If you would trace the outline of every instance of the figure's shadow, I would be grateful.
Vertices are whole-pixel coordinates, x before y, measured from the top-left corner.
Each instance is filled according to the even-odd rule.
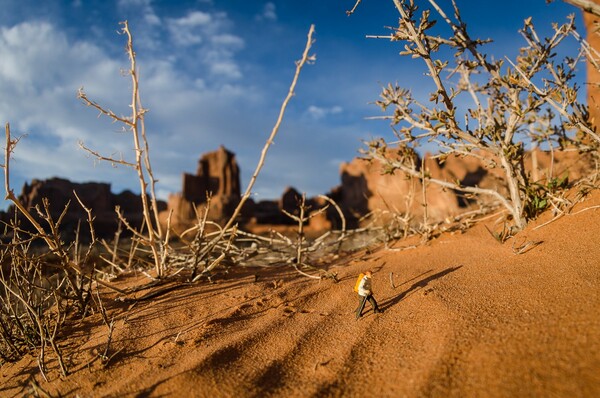
[[[398,303],[404,299],[408,295],[412,292],[420,288],[424,288],[432,281],[440,278],[463,267],[460,264],[459,266],[451,267],[432,275],[412,284],[408,289],[396,296],[382,303],[382,309],[386,309]]]

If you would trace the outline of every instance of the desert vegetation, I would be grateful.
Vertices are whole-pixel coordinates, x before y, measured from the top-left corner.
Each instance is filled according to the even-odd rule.
[[[554,36],[540,39],[531,20],[527,19],[521,32],[527,44],[514,61],[508,58],[495,60],[485,53],[486,40],[471,37],[455,2],[452,17],[434,1],[430,1],[431,9],[422,10],[413,2],[393,1],[400,15],[399,26],[385,39],[404,43],[401,55],[423,61],[426,74],[434,84],[427,102],[414,97],[411,90],[391,84],[385,87],[377,104],[385,111],[391,111],[391,115],[382,117],[390,120],[394,134],[394,140],[377,139],[369,142],[364,152],[366,158],[383,162],[388,172],[400,171],[421,180],[423,184],[432,183],[471,195],[485,195],[491,197],[508,212],[512,229],[519,230],[549,206],[553,197],[566,181],[561,176],[547,175],[537,179],[525,170],[524,159],[527,151],[539,147],[554,153],[565,151],[595,152],[600,140],[590,123],[586,106],[579,101],[578,87],[571,82],[582,59],[590,57],[593,63],[598,58],[583,44],[579,52],[557,60],[561,48],[569,38],[576,42],[582,42],[574,27],[573,15],[563,24],[554,26]],[[442,164],[449,156],[478,158],[491,170],[498,169],[502,175],[503,186],[494,190],[431,178],[418,160],[417,149],[424,146],[436,148],[434,157]]]
[[[10,158],[19,140],[11,135],[9,123],[5,125],[6,139],[4,171],[6,196],[15,206],[17,214],[22,215],[33,227],[33,232],[21,228],[17,222],[6,225],[12,236],[11,242],[3,246],[2,257],[3,262],[2,273],[3,299],[1,323],[2,333],[1,358],[5,361],[14,361],[30,350],[39,350],[38,365],[43,377],[47,380],[45,360],[46,347],[50,345],[59,359],[61,375],[66,376],[69,371],[62,358],[61,351],[57,342],[66,321],[86,316],[90,311],[105,312],[94,286],[98,284],[123,294],[128,293],[105,281],[96,271],[97,261],[113,266],[119,262],[118,242],[113,246],[101,241],[105,256],[91,256],[92,252],[98,254],[93,212],[79,200],[79,204],[88,214],[87,225],[91,238],[83,250],[78,238],[73,242],[63,242],[60,231],[61,217],[54,221],[49,211],[49,198],[44,199],[44,208],[27,209],[18,199],[10,185]],[[293,95],[302,67],[315,60],[310,51],[313,41],[314,26],[310,28],[305,49],[300,60],[296,62],[296,69],[288,94],[284,100],[276,123],[264,147],[255,171],[241,200],[228,222],[223,226],[215,225],[199,214],[197,226],[177,236],[183,250],[175,250],[170,244],[170,229],[162,230],[159,222],[156,190],[144,120],[147,110],[142,107],[133,37],[126,20],[122,25],[122,33],[127,39],[125,48],[131,65],[126,74],[131,78],[131,116],[120,116],[91,100],[81,88],[78,97],[88,106],[123,126],[123,130],[131,135],[135,156],[133,161],[101,154],[80,142],[81,147],[99,160],[130,167],[137,174],[144,217],[142,227],[136,230],[122,214],[119,208],[115,209],[121,223],[132,236],[128,246],[126,263],[141,262],[143,268],[152,263],[153,272],[147,274],[155,283],[187,268],[191,270],[190,282],[195,282],[206,276],[227,257],[230,264],[242,262],[251,252],[238,246],[245,239],[238,239],[236,220],[243,205],[250,195],[255,181],[264,163],[269,148],[279,129],[287,106]],[[297,256],[294,266],[308,266],[301,261],[303,252],[307,250],[301,231],[295,245],[288,239],[261,239],[257,236],[246,234],[253,243],[263,246],[282,244],[293,246]],[[215,233],[205,233],[208,223],[218,227]],[[39,254],[39,243],[46,249]],[[298,220],[301,225],[306,221],[303,217]],[[105,352],[101,358],[108,360]],[[69,203],[62,214],[66,213]]]
[[[180,288],[210,283],[215,274],[243,267],[278,267],[291,269],[297,276],[339,282],[338,273],[320,265],[360,249],[385,248],[391,252],[417,247],[433,238],[432,229],[464,232],[487,215],[502,216],[502,232],[493,232],[502,244],[546,210],[552,209],[554,217],[548,223],[567,213],[597,185],[599,136],[591,122],[586,105],[580,101],[579,88],[572,83],[578,66],[585,61],[598,66],[599,56],[577,33],[572,16],[563,24],[555,25],[553,37],[539,38],[532,20],[527,19],[521,32],[526,43],[517,59],[493,59],[484,52],[487,41],[471,37],[455,2],[450,13],[433,0],[423,9],[413,1],[392,0],[399,14],[399,25],[387,36],[378,38],[402,43],[403,55],[422,62],[434,89],[426,100],[415,98],[410,89],[391,84],[384,87],[377,105],[388,114],[381,117],[390,121],[394,138],[369,141],[362,154],[370,162],[379,162],[387,173],[420,181],[425,201],[427,185],[436,184],[475,199],[479,207],[453,219],[449,225],[427,225],[427,217],[417,226],[410,223],[410,214],[392,213],[384,225],[366,222],[356,229],[347,229],[343,210],[330,198],[322,195],[326,207],[310,209],[303,194],[296,213],[285,212],[296,224],[293,238],[276,232],[264,237],[239,228],[239,215],[257,180],[293,95],[303,67],[315,61],[312,51],[314,27],[310,28],[288,92],[250,180],[232,216],[222,226],[207,219],[210,197],[195,226],[179,233],[161,227],[154,177],[144,118],[147,111],[143,106],[133,36],[126,21],[122,25],[129,65],[127,75],[131,80],[131,115],[121,117],[90,98],[82,88],[78,95],[83,104],[120,124],[131,140],[135,155],[133,161],[102,154],[82,143],[81,147],[97,159],[131,168],[139,181],[143,214],[142,228],[134,227],[117,207],[118,219],[129,237],[112,241],[95,238],[93,210],[80,200],[67,206],[80,206],[88,217],[78,226],[89,234],[90,240],[65,241],[61,233],[61,218],[53,219],[48,209],[49,197],[41,208],[25,208],[10,185],[10,161],[20,139],[12,135],[8,122],[5,127],[4,171],[6,198],[16,206],[14,221],[5,225],[5,236],[11,237],[1,245],[0,304],[0,360],[4,363],[15,362],[24,356],[35,352],[37,368],[45,381],[70,376],[72,363],[63,340],[91,314],[99,314],[107,330],[104,345],[93,359],[108,367],[120,352],[111,345],[116,323],[107,312],[106,300],[128,304],[151,300]],[[441,164],[450,157],[473,157],[499,176],[501,184],[491,189],[431,177],[422,160],[422,148],[436,148],[433,158]],[[548,170],[540,176],[525,169],[525,156],[537,147],[558,157],[563,152],[578,152],[583,162],[589,162],[591,173],[575,183]],[[304,228],[310,219],[330,209],[341,219],[341,228],[308,238]],[[146,276],[144,285],[122,287],[110,281],[120,272],[135,268]],[[512,245],[512,254],[523,254],[541,242],[528,240]],[[392,249],[393,243],[413,235],[423,238]],[[43,396],[43,390],[32,377],[28,382],[35,394]],[[577,49],[559,60],[565,46]],[[140,296],[135,294],[157,286],[153,293]],[[358,0],[348,14],[361,12]],[[49,351],[57,368],[48,368]],[[392,289],[396,288],[392,273],[389,277]]]

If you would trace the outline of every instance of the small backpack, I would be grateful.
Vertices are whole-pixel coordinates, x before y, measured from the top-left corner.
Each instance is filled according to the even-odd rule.
[[[364,273],[360,273],[354,287],[354,291],[357,292],[358,292],[360,284],[364,276]]]

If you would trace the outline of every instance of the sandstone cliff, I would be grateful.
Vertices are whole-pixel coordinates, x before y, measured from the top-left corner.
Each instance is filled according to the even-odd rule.
[[[474,205],[476,200],[486,203],[491,198],[482,197],[476,198],[466,197],[461,193],[448,189],[444,189],[433,183],[428,183],[424,190],[419,179],[412,178],[399,171],[392,174],[386,174],[378,162],[356,158],[350,162],[340,165],[341,185],[333,190],[331,195],[344,211],[352,226],[357,226],[360,218],[371,213],[409,213],[417,224],[423,219],[426,210],[428,222],[438,222],[467,210]],[[461,185],[475,187],[494,189],[506,194],[507,190],[499,168],[490,168],[483,161],[470,157],[449,156],[442,164],[427,154],[423,163],[426,172],[431,178],[449,181],[459,181]],[[575,152],[550,153],[539,150],[526,154],[525,167],[533,180],[543,183],[549,178],[560,178],[568,175],[569,181],[575,181],[590,172],[591,164],[589,157]],[[387,219],[384,215],[381,220],[384,224]]]
[[[166,209],[160,213],[161,225],[165,229],[170,214],[170,227],[179,233],[196,224],[198,218],[208,209],[208,219],[220,223],[225,222],[233,213],[240,200],[240,171],[234,154],[221,146],[218,150],[204,154],[199,159],[196,174],[183,173],[182,178],[182,192],[169,195]]]
[[[97,236],[103,238],[112,238],[118,227],[118,220],[114,208],[119,207],[124,216],[133,227],[140,227],[142,223],[142,204],[139,196],[128,190],[118,194],[112,193],[110,184],[97,182],[77,183],[61,178],[51,178],[46,180],[33,179],[30,183],[25,183],[18,199],[32,214],[37,215],[36,206],[44,213],[43,198],[48,199],[50,217],[56,222],[64,212],[60,227],[61,233],[67,238],[74,237],[79,223],[81,238],[85,240],[90,237],[87,222],[87,214],[77,201],[74,193],[75,191],[85,206],[91,210],[94,217],[94,228]],[[6,223],[11,222],[16,208],[12,205],[0,215],[1,220]],[[33,227],[20,213],[17,218],[22,228],[33,231]],[[158,202],[160,211],[166,207],[165,202]],[[42,221],[42,225],[48,224]]]

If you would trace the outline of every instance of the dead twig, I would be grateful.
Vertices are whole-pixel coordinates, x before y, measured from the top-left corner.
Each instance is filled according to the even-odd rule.
[[[583,11],[591,13],[597,16],[600,16],[600,5],[596,4],[594,1],[590,0],[562,0],[564,1],[571,4],[576,6],[582,9]]]
[[[564,216],[573,216],[586,211],[598,208],[600,208],[600,204],[596,206],[591,206],[578,211],[574,213],[566,213],[564,212],[559,214],[553,218],[548,221],[533,228],[532,230],[536,230],[546,226],[563,217]]]
[[[349,16],[353,14],[356,10],[358,6],[361,2],[363,0],[356,0],[356,2],[354,6],[353,6],[351,10],[346,11],[346,14]]]
[[[98,308],[104,323],[108,327],[108,331],[107,340],[105,347],[102,353],[98,353],[98,356],[102,363],[105,367],[109,365],[110,360],[124,348],[121,348],[111,355],[109,355],[111,343],[115,325],[115,321],[114,317],[109,321],[106,311],[101,298],[98,292],[96,290],[97,304]]]
[[[33,376],[30,376],[29,381],[28,381],[30,389],[32,396],[40,398],[53,398],[51,394],[40,386],[40,385],[37,381]]]
[[[139,73],[133,43],[133,37],[129,29],[128,21],[123,21],[122,33],[127,36],[126,50],[130,61],[130,66],[128,73],[131,78],[132,86],[130,110],[132,114],[128,117],[120,117],[88,98],[83,89],[79,90],[78,98],[86,105],[95,109],[113,120],[123,124],[125,130],[130,131],[133,140],[135,161],[131,162],[104,156],[87,148],[80,142],[80,146],[101,161],[107,161],[128,166],[136,171],[140,187],[140,197],[142,204],[143,223],[139,231],[128,223],[117,209],[117,215],[129,231],[133,233],[144,246],[148,247],[151,252],[157,278],[163,277],[165,263],[168,256],[168,234],[164,237],[160,225],[158,210],[158,203],[155,191],[155,179],[151,165],[144,118],[147,111],[142,105],[141,100],[139,82]],[[148,230],[143,231],[144,227]]]
[[[315,364],[314,368],[315,372],[318,368],[319,367],[325,366],[331,362],[332,360],[332,358],[328,359],[325,360],[321,361],[320,361]]]
[[[311,25],[307,36],[306,45],[301,59],[296,62],[296,71],[292,80],[288,93],[283,102],[276,122],[269,137],[266,142],[261,153],[257,166],[240,201],[229,220],[223,228],[222,232],[204,247],[203,257],[209,254],[222,238],[226,231],[233,225],[245,203],[251,195],[252,189],[263,166],[269,149],[273,142],[278,132],[284,116],[287,106],[294,94],[295,88],[301,71],[304,65],[316,60],[315,56],[309,54],[313,42],[314,25]]]
[[[534,248],[543,243],[543,241],[524,241],[520,243],[517,243],[517,240],[514,240],[512,245],[512,249],[513,253],[517,255],[526,253],[527,252]]]

